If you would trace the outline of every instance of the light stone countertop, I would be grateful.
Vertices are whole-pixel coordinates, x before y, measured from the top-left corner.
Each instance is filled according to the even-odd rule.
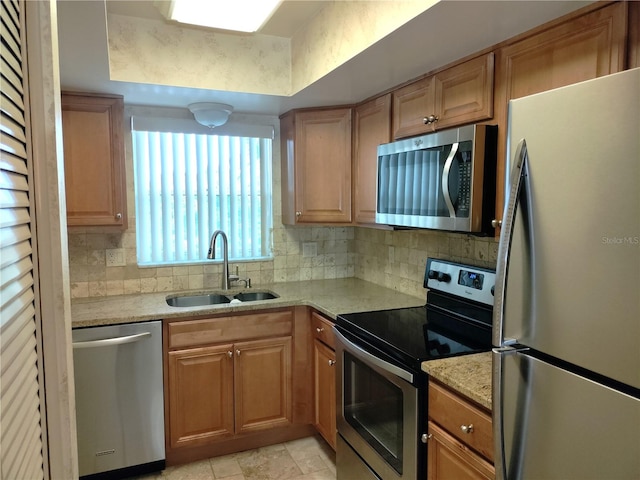
[[[426,372],[433,378],[450,387],[454,390],[489,410],[492,410],[492,368],[491,351],[481,353],[428,361],[422,363],[422,370]]]
[[[334,320],[338,314],[386,309],[422,306],[426,303],[426,295],[422,298],[405,294],[356,278],[275,283],[266,285],[256,285],[250,289],[233,289],[223,293],[232,294],[241,291],[270,291],[280,296],[276,299],[229,304],[213,305],[193,307],[171,307],[165,302],[168,296],[221,292],[217,289],[184,292],[168,292],[73,299],[71,307],[72,327],[80,327],[126,323],[162,319],[213,314],[246,312],[256,310],[304,305],[310,306]]]

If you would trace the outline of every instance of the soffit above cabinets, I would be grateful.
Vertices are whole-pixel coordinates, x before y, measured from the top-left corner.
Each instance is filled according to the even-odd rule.
[[[108,15],[115,15],[131,22],[158,22],[159,27],[168,23],[149,1],[74,1],[58,0],[59,38],[61,84],[64,89],[109,93],[124,95],[126,104],[149,105],[184,108],[191,102],[211,101],[232,104],[235,112],[277,115],[294,108],[355,103],[429,71],[468,55],[593,2],[589,1],[567,1],[545,2],[523,0],[516,2],[490,1],[415,1],[426,9],[399,27],[344,60],[330,58],[328,52],[322,66],[314,69],[321,54],[332,50],[332,42],[344,44],[345,25],[333,32],[325,26],[321,36],[329,39],[326,44],[307,45],[302,52],[295,53],[295,44],[291,49],[300,65],[310,64],[309,72],[291,74],[290,92],[277,90],[267,93],[256,93],[234,87],[233,82],[215,88],[175,81],[164,85],[149,74],[147,80],[120,78],[116,81],[111,78],[109,60],[117,57],[117,53],[109,50],[107,28]],[[294,38],[301,26],[310,31],[317,25],[312,22],[326,22],[330,12],[323,10],[339,2],[321,1],[308,2],[286,1],[292,11],[272,18],[258,35],[268,33],[282,39]],[[390,3],[381,0],[368,9],[370,16],[356,20],[357,27],[366,32],[368,24],[373,28],[378,20],[375,16],[377,4]],[[259,70],[252,74],[258,79],[264,74]],[[316,51],[312,56],[303,54],[309,49]],[[156,75],[163,76],[162,68],[157,70]],[[154,55],[164,55],[159,49]]]

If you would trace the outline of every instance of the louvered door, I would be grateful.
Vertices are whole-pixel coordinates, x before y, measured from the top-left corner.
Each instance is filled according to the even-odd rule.
[[[39,357],[39,328],[35,305],[32,210],[31,206],[32,190],[30,180],[30,167],[28,136],[26,121],[24,38],[24,3],[16,0],[3,0],[0,7],[1,35],[0,162],[0,414],[0,479],[44,479]]]

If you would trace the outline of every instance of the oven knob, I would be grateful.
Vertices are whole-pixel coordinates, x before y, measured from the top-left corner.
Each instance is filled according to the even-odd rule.
[[[438,275],[439,272],[430,269],[428,272],[428,278],[431,279],[436,279]]]
[[[450,274],[442,272],[439,272],[437,277],[438,281],[439,281],[447,283],[451,281],[451,277]]]

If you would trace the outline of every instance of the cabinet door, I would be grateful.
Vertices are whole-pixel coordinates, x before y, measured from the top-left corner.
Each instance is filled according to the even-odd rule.
[[[324,110],[296,111],[283,116],[281,120],[282,150],[282,220],[284,224],[316,224],[351,223],[351,107]]]
[[[318,340],[314,340],[314,382],[315,418],[314,422],[316,427],[319,432],[334,450],[336,449],[336,400],[335,351],[331,349]]]
[[[625,40],[627,16],[627,2],[618,2],[608,6],[565,22],[530,36],[498,50],[497,55],[496,100],[496,116],[499,125],[498,134],[498,157],[496,207],[497,218],[501,218],[504,202],[505,164],[508,100],[517,98],[610,74],[623,70],[625,62]]]
[[[433,79],[434,101],[434,115],[437,119],[435,127],[440,129],[475,122],[492,118],[493,114],[494,53],[489,53],[442,71],[434,75]]]
[[[412,136],[427,132],[433,131],[433,125],[425,125],[424,118],[433,113],[434,106],[432,80],[431,76],[412,83],[394,91],[392,95],[393,99],[393,119],[392,126],[393,136],[395,139]]]
[[[292,365],[291,348],[292,342],[291,337],[281,337],[269,339],[235,343],[235,391],[236,433],[241,433],[286,425],[291,422],[292,400]]]
[[[495,469],[490,463],[474,453],[467,447],[432,422],[428,422],[428,455],[427,480],[487,480],[495,478]]]
[[[354,143],[354,210],[355,221],[359,223],[371,224],[375,223],[377,172],[377,149],[378,145],[391,142],[391,93],[383,96],[356,107],[355,111],[354,130],[355,134]]]
[[[68,226],[116,226],[124,229],[127,225],[126,194],[124,166],[123,119],[124,112],[123,97],[117,96],[62,94],[62,112],[67,215]]]
[[[170,444],[172,448],[189,445],[193,446],[205,444],[214,439],[233,435],[233,345],[226,345],[173,351],[168,353],[168,375]]]

